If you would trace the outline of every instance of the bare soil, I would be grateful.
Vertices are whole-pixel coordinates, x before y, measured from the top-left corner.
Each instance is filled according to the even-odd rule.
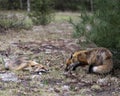
[[[35,60],[40,63],[44,65],[49,69],[49,73],[43,74],[32,74],[28,72],[24,71],[15,72],[7,71],[2,69],[3,65],[1,63],[0,80],[0,96],[53,96],[120,96],[120,73],[119,69],[116,69],[114,75],[108,74],[109,75],[88,74],[87,73],[87,67],[85,68],[80,68],[80,67],[74,72],[67,74],[65,74],[64,70],[65,66],[65,62],[66,58],[68,58],[72,52],[79,50],[83,48],[82,45],[78,44],[78,40],[74,38],[72,38],[72,34],[73,30],[72,25],[65,21],[61,21],[63,22],[53,22],[46,26],[35,26],[30,30],[23,30],[23,29],[19,31],[12,30],[8,30],[5,34],[1,33],[0,36],[0,53],[3,57],[7,51],[10,57],[11,56],[25,56],[29,57],[29,59]],[[5,81],[3,80],[1,75],[5,74],[6,73],[13,73],[17,77],[17,81]],[[92,45],[88,46],[86,47],[92,47],[90,46]]]

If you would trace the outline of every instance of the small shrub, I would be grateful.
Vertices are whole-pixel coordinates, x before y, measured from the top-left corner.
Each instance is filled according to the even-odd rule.
[[[102,0],[96,0],[98,1],[94,1],[96,9],[93,14],[91,13],[85,12],[84,11],[80,17],[79,22],[77,24],[72,22],[73,21],[71,21],[73,25],[75,30],[74,35],[75,36],[86,36],[87,38],[87,39],[91,40],[97,44],[99,46],[108,47],[106,48],[115,49],[120,49],[120,31],[119,33],[120,27],[119,28],[120,22],[120,18],[119,20],[120,16],[119,7],[120,2],[118,0],[112,1],[105,0],[101,1]]]
[[[71,21],[73,25],[75,30],[74,34],[76,34],[73,36],[81,37],[79,36],[84,36],[88,38],[86,39],[93,41],[97,46],[109,48],[112,52],[113,53],[114,61],[116,61],[116,58],[119,62],[120,60],[120,29],[120,11],[119,13],[120,5],[120,1],[118,0],[92,0],[94,1],[94,5],[95,9],[93,13],[83,12],[81,16],[80,17],[79,22],[76,24]],[[117,69],[120,63],[115,63],[117,67]]]
[[[51,22],[54,16],[53,13],[54,13],[52,8],[53,6],[53,2],[50,0],[35,0],[34,2],[33,0],[32,9],[32,13],[30,13],[30,17],[31,16],[34,23],[38,25],[40,24],[45,25]]]
[[[22,21],[23,27],[24,29],[28,29],[32,28],[33,24],[32,19],[27,16],[23,21],[23,23]]]
[[[16,14],[8,15],[2,14],[4,15],[0,15],[0,26],[2,26],[2,27],[7,29],[10,28],[16,28],[14,29],[19,28],[28,29],[32,27],[33,25],[32,20],[27,16],[17,16]]]

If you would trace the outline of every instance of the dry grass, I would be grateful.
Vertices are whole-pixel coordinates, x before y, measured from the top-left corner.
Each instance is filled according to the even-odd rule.
[[[38,74],[32,74],[28,72],[18,71],[20,72],[14,72],[19,80],[17,82],[13,82],[9,81],[7,82],[3,81],[0,76],[0,96],[53,96],[104,96],[118,96],[120,91],[120,78],[118,77],[113,76],[109,75],[108,76],[104,76],[93,74],[86,74],[87,68],[83,69],[84,68],[79,68],[74,72],[70,75],[70,74],[65,75],[64,73],[65,63],[66,58],[68,58],[72,52],[81,48],[81,46],[76,44],[76,40],[71,37],[73,30],[72,25],[65,21],[71,16],[76,19],[78,15],[78,13],[72,14],[74,13],[63,13],[59,12],[61,13],[57,13],[55,22],[53,22],[46,26],[35,26],[30,30],[19,30],[21,31],[10,30],[5,34],[1,34],[0,37],[0,51],[1,53],[7,51],[8,51],[9,47],[11,48],[9,56],[22,54],[23,56],[27,56],[32,59],[45,65],[49,68],[50,72],[46,74],[36,75]],[[1,74],[8,72],[8,73],[11,71],[7,71],[1,70],[0,73]],[[100,84],[103,83],[105,84]]]

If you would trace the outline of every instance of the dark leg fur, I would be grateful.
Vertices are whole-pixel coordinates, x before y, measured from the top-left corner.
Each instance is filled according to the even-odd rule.
[[[94,65],[90,65],[87,73],[93,73],[93,69]]]
[[[86,64],[81,62],[77,63],[76,62],[73,66],[72,64],[72,71],[75,71],[77,67],[81,66],[82,67],[86,66]]]
[[[78,66],[80,66],[80,63],[76,63],[76,65],[75,63],[72,69],[72,71],[75,71]]]
[[[80,67],[84,67],[89,64],[82,62],[78,62],[76,63],[71,64],[68,66],[66,66],[65,71],[71,71],[69,70],[74,71],[75,71],[77,67],[82,66]]]
[[[93,64],[91,65],[90,65],[87,73],[89,74],[93,73],[96,74],[100,74],[98,73],[93,72],[93,67],[96,65]]]
[[[65,70],[66,72],[69,71],[69,66],[66,66]]]
[[[74,63],[68,66],[66,66],[65,71],[71,71],[69,70],[74,71],[75,71],[78,66],[81,66],[81,63]]]
[[[111,74],[115,73],[114,72],[114,70],[111,71],[107,73],[103,73],[103,74],[93,72],[93,67],[96,65],[93,64],[91,65],[90,65],[87,73],[89,74],[92,73],[99,75],[106,75],[104,76]]]

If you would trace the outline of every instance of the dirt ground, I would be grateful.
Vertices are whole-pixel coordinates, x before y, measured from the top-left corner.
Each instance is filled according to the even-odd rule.
[[[9,31],[5,34],[0,34],[0,53],[3,57],[5,54],[5,52],[9,52],[9,56],[25,56],[40,63],[44,65],[49,69],[49,73],[39,74],[32,74],[28,72],[24,71],[14,72],[3,70],[2,69],[3,65],[1,64],[0,63],[1,68],[0,75],[0,96],[120,96],[120,72],[119,70],[115,70],[115,74],[113,75],[110,74],[106,76],[105,75],[87,74],[87,66],[86,68],[82,68],[78,67],[76,71],[71,73],[72,74],[65,74],[64,70],[65,66],[65,59],[69,57],[71,53],[77,50],[83,49],[82,45],[78,44],[78,40],[74,38],[72,38],[72,34],[73,30],[72,25],[67,22],[63,20],[62,22],[53,22],[46,26],[35,26],[30,30],[23,30],[23,29],[19,31],[7,30]],[[91,44],[90,46],[87,47],[91,47]]]

